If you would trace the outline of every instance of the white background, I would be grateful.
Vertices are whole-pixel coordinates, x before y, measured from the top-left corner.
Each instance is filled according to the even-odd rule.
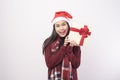
[[[78,74],[79,80],[120,80],[120,41],[120,7],[120,1],[118,0],[42,0],[44,1],[36,0],[0,0],[0,80],[47,80],[47,68],[44,60],[44,56],[42,54],[42,44],[44,40],[45,39],[51,34],[52,28],[51,21],[53,17],[55,11],[64,10],[68,11],[69,12],[73,15],[74,20],[75,20],[83,24],[87,24],[87,25],[91,26],[91,30],[92,34],[89,40],[89,44],[83,47],[81,47],[82,51],[82,58],[81,65],[78,69]]]

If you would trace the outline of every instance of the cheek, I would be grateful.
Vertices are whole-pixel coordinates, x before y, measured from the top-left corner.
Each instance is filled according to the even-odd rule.
[[[68,31],[68,30],[69,29],[67,25],[64,29]]]
[[[60,28],[55,28],[55,30],[58,34],[59,29]]]

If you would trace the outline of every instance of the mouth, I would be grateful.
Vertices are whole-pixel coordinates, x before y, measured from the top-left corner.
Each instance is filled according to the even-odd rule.
[[[66,35],[66,31],[65,30],[58,33],[62,34],[60,35]]]

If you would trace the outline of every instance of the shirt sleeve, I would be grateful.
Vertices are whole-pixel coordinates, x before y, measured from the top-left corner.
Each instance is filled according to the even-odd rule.
[[[46,64],[48,68],[52,68],[56,66],[57,64],[61,63],[61,60],[62,62],[64,55],[65,57],[65,46],[61,46],[59,50],[53,53],[51,51],[51,47],[49,45],[47,48],[46,46],[45,53],[45,58]]]
[[[81,50],[79,46],[73,47],[69,46],[66,48],[66,52],[68,56],[68,57],[71,62],[73,68],[78,68],[80,66],[81,58]]]

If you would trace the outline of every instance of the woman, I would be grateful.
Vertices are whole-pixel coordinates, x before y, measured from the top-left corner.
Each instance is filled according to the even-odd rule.
[[[45,57],[45,61],[48,68],[48,80],[78,80],[77,71],[77,69],[80,65],[81,55],[81,51],[80,46],[77,45],[75,41],[73,41],[69,40],[69,36],[68,36],[70,29],[70,19],[72,19],[72,17],[68,12],[64,11],[59,11],[57,12],[56,12],[54,17],[52,21],[53,26],[53,30],[51,36],[46,39],[43,44],[43,53]]]

